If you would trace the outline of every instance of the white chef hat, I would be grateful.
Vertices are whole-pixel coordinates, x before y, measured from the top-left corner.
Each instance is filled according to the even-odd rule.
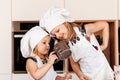
[[[48,32],[50,33],[52,30],[52,29],[61,24],[65,22],[73,22],[74,20],[70,17],[70,13],[64,8],[58,7],[51,7],[50,10],[49,8],[47,12],[42,15],[44,16],[41,16],[40,20],[39,24],[40,22],[40,27],[45,27]]]
[[[47,35],[49,35],[41,28],[42,27],[36,26],[32,28],[23,36],[22,40],[21,38],[21,43],[20,47],[22,54],[23,57],[27,58],[28,57],[32,55],[30,54],[32,54],[35,47],[39,42],[39,41]]]

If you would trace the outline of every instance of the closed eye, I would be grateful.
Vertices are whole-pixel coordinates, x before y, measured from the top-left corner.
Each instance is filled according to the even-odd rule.
[[[54,33],[58,33],[60,31],[58,27],[57,29],[54,30]]]
[[[58,33],[59,32],[59,28],[56,32]]]

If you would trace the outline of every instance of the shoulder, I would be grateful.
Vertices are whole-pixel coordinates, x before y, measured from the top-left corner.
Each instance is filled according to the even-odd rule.
[[[30,57],[28,57],[26,63],[27,64],[32,64],[30,63],[35,64],[36,64],[37,61],[36,58]]]
[[[26,68],[28,69],[37,67],[37,64],[34,59],[30,58],[28,58],[26,62]]]
[[[32,61],[37,62],[37,59],[34,57],[28,57],[27,60],[34,60]]]

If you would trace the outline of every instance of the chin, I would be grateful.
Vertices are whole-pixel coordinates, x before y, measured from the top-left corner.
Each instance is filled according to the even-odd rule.
[[[49,52],[44,52],[44,55],[47,55],[48,53]]]
[[[67,37],[64,37],[64,40],[67,40]]]
[[[67,38],[63,37],[59,40],[67,40],[65,39]]]
[[[47,52],[44,54],[47,55],[49,53]]]

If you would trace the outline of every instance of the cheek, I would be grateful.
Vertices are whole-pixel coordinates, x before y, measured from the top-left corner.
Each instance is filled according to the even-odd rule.
[[[63,26],[62,26],[60,30],[62,33],[67,33],[68,31],[67,27]]]
[[[68,31],[65,27],[62,32],[63,33],[66,35],[68,35]]]
[[[42,44],[38,46],[38,50],[40,53],[43,49],[43,45]]]
[[[41,53],[42,52],[42,48],[38,48],[38,52]]]

